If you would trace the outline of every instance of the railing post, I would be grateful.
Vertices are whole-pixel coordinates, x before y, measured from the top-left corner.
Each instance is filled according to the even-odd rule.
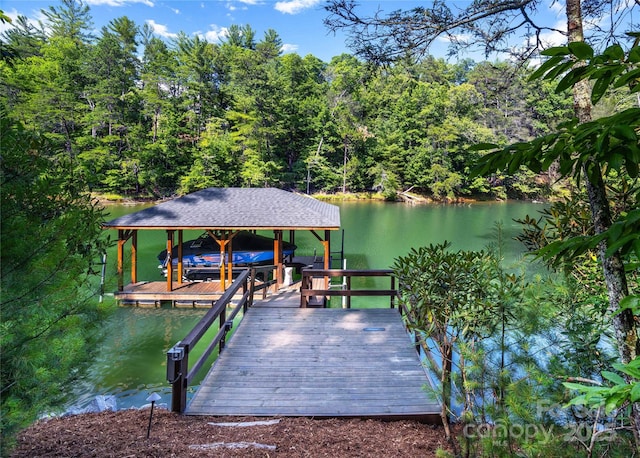
[[[310,275],[309,277],[304,269],[303,268],[302,273],[301,287],[303,290],[308,289],[309,289],[310,285]],[[303,308],[307,308],[308,304],[308,296],[302,295],[301,293],[301,300],[300,307]]]
[[[188,354],[180,342],[167,351],[167,380],[172,386],[172,391],[171,408],[172,412],[183,413],[186,408],[187,378],[188,364]]]
[[[397,294],[392,294],[390,297],[390,306],[392,309],[395,308],[395,295]],[[394,291],[395,291],[395,278],[392,273],[391,277],[390,275],[391,281],[391,290]]]
[[[219,317],[219,329],[220,329],[224,328],[226,329],[220,340],[219,345],[219,354],[222,352],[225,346],[226,342],[226,332],[227,334],[228,330],[229,329],[224,327],[226,326],[226,307],[221,310]]]
[[[243,313],[247,312],[248,308],[253,306],[254,297],[255,291],[255,284],[256,280],[257,272],[255,267],[251,267],[250,272],[250,276],[247,280],[249,283],[249,295],[248,299],[243,306]]]

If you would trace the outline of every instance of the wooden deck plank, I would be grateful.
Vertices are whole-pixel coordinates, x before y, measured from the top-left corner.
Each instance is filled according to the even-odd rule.
[[[219,281],[203,282],[189,282],[180,284],[174,283],[173,291],[166,291],[166,282],[161,281],[157,282],[142,282],[128,285],[124,287],[123,291],[114,292],[114,297],[122,303],[151,303],[163,301],[171,301],[177,306],[210,307],[223,293]]]
[[[428,379],[396,309],[329,309],[251,308],[187,407],[187,414],[196,415],[299,416],[330,417],[341,416],[399,418],[411,417],[438,423],[440,407],[424,388]]]

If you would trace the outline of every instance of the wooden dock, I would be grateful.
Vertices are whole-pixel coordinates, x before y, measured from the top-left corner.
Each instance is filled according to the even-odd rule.
[[[151,281],[149,282],[140,282],[128,285],[124,287],[123,291],[118,291],[114,293],[114,297],[123,305],[131,305],[152,307],[158,306],[163,302],[171,302],[173,306],[182,307],[211,307],[222,296],[223,292],[219,281],[197,282],[185,282],[181,284],[176,283],[172,291],[167,291],[166,281]]]
[[[365,417],[395,419],[410,418],[439,424],[440,406],[425,389],[428,379],[397,309],[335,309],[271,308],[264,304],[248,309],[241,323],[205,378],[187,407],[186,413],[192,415],[352,417]]]

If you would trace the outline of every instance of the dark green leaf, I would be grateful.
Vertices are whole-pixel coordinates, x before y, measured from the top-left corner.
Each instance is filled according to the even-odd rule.
[[[618,88],[623,86],[627,84],[632,84],[634,80],[640,79],[640,68],[634,69],[629,71],[617,79],[613,85],[614,88]]]
[[[529,80],[534,80],[539,78],[546,74],[550,69],[554,67],[565,59],[561,56],[554,56],[549,59],[540,65],[537,70],[533,72],[533,73],[529,78]]]
[[[565,46],[562,46],[558,47],[553,47],[542,51],[541,54],[545,56],[566,56],[570,54],[569,49],[569,48]]]
[[[581,41],[569,43],[568,48],[570,52],[580,60],[586,60],[590,59],[594,56],[594,52],[592,48],[587,44]]]
[[[640,238],[640,234],[631,234],[617,240],[609,245],[606,252],[606,256],[609,257],[613,255],[617,251],[633,240]]]
[[[583,66],[584,67],[578,67],[573,69],[569,72],[561,79],[556,88],[556,92],[561,92],[572,87],[576,83],[582,79],[587,75],[588,68]]]
[[[624,385],[627,383],[626,382],[623,377],[616,373],[608,371],[602,371],[602,376],[606,379],[618,385]]]
[[[637,178],[640,171],[638,169],[638,162],[628,157],[625,160],[624,167],[631,178]]]
[[[473,145],[468,148],[469,151],[477,151],[494,150],[499,148],[499,145],[492,143],[478,143]]]
[[[620,45],[619,44],[615,44],[607,48],[602,54],[612,60],[623,60],[624,58],[624,51]]]
[[[560,75],[569,70],[573,67],[574,63],[571,61],[565,61],[549,71],[544,78],[549,80],[557,78]],[[556,88],[556,93],[563,92]]]
[[[591,96],[592,103],[596,104],[604,95],[609,87],[613,76],[609,73],[607,73],[595,81],[593,88]]]

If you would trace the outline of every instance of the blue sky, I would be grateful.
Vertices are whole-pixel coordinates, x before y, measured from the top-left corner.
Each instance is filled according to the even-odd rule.
[[[189,35],[197,34],[215,43],[231,24],[243,25],[248,24],[256,31],[256,40],[261,39],[265,31],[271,28],[277,31],[284,44],[283,52],[295,52],[301,55],[312,54],[327,62],[334,56],[351,51],[346,47],[344,35],[332,35],[322,23],[327,14],[323,8],[324,0],[85,0],[90,7],[96,31],[113,19],[126,15],[141,27],[145,22],[154,28],[156,35],[170,39],[181,31]],[[36,21],[41,15],[40,10],[61,4],[55,0],[0,0],[0,8],[11,18],[20,14]],[[398,0],[360,0],[362,10],[372,13],[378,8],[386,12],[428,4],[430,1]],[[564,2],[544,1],[549,3],[549,8],[541,8],[549,25],[561,28],[566,28],[562,10]],[[432,54],[443,57],[447,44],[442,41],[432,48]],[[561,44],[563,39],[550,33],[548,37],[550,44]],[[463,7],[469,1],[457,0],[451,2]]]

